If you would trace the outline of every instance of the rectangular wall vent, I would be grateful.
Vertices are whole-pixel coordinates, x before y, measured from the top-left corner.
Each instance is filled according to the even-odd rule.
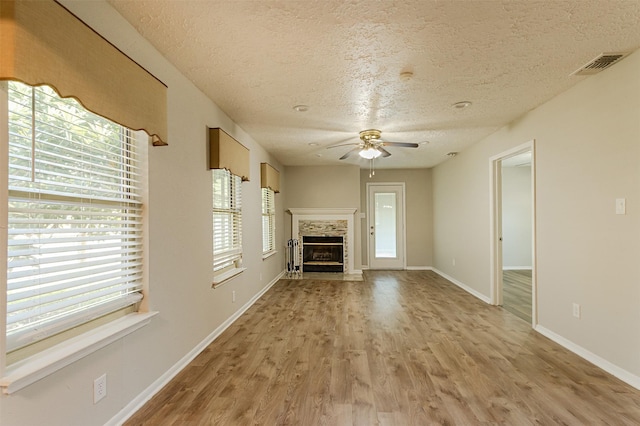
[[[626,53],[603,53],[598,56],[571,74],[572,75],[592,75],[597,73],[611,66],[619,61],[628,54]]]

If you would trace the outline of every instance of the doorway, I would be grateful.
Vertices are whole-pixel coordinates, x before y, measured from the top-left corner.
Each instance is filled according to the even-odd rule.
[[[367,212],[368,222],[367,226],[368,238],[368,257],[369,269],[405,269],[405,196],[405,183],[367,183]]]
[[[537,322],[536,307],[535,252],[535,181],[534,140],[491,158],[491,223],[492,247],[491,251],[492,271],[491,299],[493,304],[502,306],[506,310],[535,326]]]

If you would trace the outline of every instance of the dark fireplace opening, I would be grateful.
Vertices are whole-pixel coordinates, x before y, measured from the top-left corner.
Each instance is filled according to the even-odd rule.
[[[342,236],[303,236],[303,253],[302,257],[303,263],[303,272],[344,272],[344,245]]]

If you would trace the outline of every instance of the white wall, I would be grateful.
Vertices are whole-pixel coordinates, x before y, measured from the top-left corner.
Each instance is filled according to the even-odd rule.
[[[503,269],[531,269],[532,263],[532,205],[531,182],[531,166],[520,166],[518,167],[502,167],[502,227]]]
[[[281,171],[281,179],[285,179],[284,169],[169,63],[104,1],[64,1],[64,5],[161,80],[168,86],[168,147],[149,147],[149,249],[150,309],[161,312],[149,325],[14,394],[0,396],[0,425],[98,425],[107,422],[151,385],[282,272],[284,260],[283,251],[263,261],[261,255],[260,162],[268,162]],[[222,127],[251,150],[251,181],[243,184],[243,239],[245,272],[215,290],[211,288],[212,274],[211,172],[207,168],[207,127]],[[94,406],[92,394],[93,379],[107,373],[108,390],[106,398]],[[277,247],[283,247],[283,193],[276,195],[277,219]],[[236,291],[237,302],[231,303],[231,291]]]
[[[532,139],[536,139],[537,256],[539,329],[545,329],[627,374],[630,381],[640,385],[640,284],[640,237],[640,52],[636,52],[609,69],[585,79],[569,90],[516,120],[433,170],[435,267],[484,295],[490,295],[489,232],[489,158]],[[627,198],[627,215],[615,215],[614,200],[623,197]],[[572,306],[574,302],[582,305],[582,319],[572,317]],[[451,265],[455,256],[456,266]]]

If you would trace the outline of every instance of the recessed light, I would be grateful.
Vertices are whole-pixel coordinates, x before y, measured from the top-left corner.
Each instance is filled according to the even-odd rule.
[[[452,157],[458,156],[456,155],[459,153],[455,152],[450,152],[446,154],[447,156]]]
[[[299,112],[305,112],[309,110],[309,106],[307,105],[301,104],[300,105],[296,105],[292,108],[296,111]]]
[[[451,104],[453,105],[451,106],[457,109],[463,109],[468,107],[472,105],[472,102],[468,101],[462,101]]]
[[[418,143],[420,144],[418,145],[426,145],[430,143],[430,141],[423,141]]]
[[[313,143],[308,143],[309,146],[313,147],[318,146],[318,143],[312,142]]]
[[[322,154],[318,153],[315,155],[318,157],[322,157]]]

